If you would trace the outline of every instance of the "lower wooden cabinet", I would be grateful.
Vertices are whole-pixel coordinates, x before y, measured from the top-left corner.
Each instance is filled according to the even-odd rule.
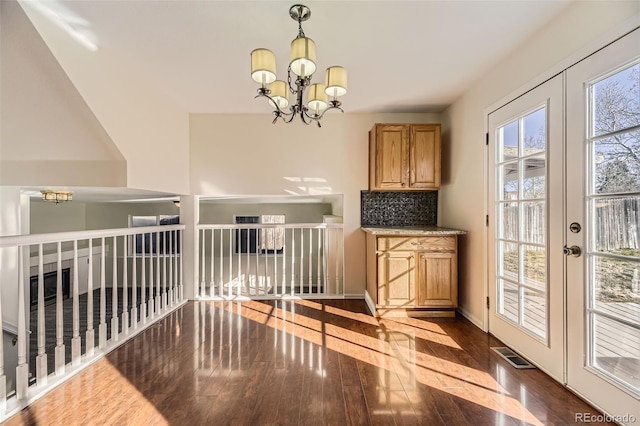
[[[378,258],[378,273],[380,278],[378,288],[378,300],[381,305],[398,307],[415,305],[416,296],[415,273],[414,273],[416,261],[414,253],[410,252],[396,251],[381,252]]]
[[[419,285],[417,302],[417,306],[454,308],[457,307],[457,253],[451,253],[419,252],[415,254],[418,258],[418,277],[417,281]]]
[[[435,316],[453,316],[457,303],[457,235],[414,237],[383,236],[367,234],[367,291],[376,307],[376,314],[409,314]]]

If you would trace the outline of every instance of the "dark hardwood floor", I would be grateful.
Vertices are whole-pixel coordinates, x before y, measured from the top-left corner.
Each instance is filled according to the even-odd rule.
[[[575,425],[576,412],[598,414],[595,410],[538,370],[516,370],[489,349],[502,344],[464,319],[376,319],[367,314],[364,302],[359,300],[334,301],[191,302],[114,351],[7,421],[6,425],[264,425],[287,424],[297,425],[404,424],[441,425]]]

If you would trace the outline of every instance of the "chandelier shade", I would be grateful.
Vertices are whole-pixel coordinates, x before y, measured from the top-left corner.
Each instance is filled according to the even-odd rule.
[[[347,72],[345,68],[340,66],[333,66],[326,69],[326,88],[325,90],[326,94],[335,98],[345,95],[347,91]]]
[[[316,70],[316,48],[315,43],[312,39],[305,37],[298,37],[291,42],[290,63],[291,71],[298,76],[301,77],[311,76]]]
[[[289,105],[288,94],[288,90],[287,83],[281,80],[276,80],[270,85],[271,95],[270,104],[274,107],[282,109],[287,107]]]
[[[308,104],[308,108],[313,111],[317,113],[327,108],[327,96],[325,92],[325,86],[322,84],[313,84],[309,87]]]
[[[251,75],[253,80],[264,86],[271,83],[276,80],[276,62],[274,53],[268,49],[261,48],[251,51]]]
[[[273,112],[275,125],[279,118],[290,124],[297,115],[303,123],[308,124],[315,122],[321,127],[320,121],[327,110],[336,109],[344,113],[338,97],[347,94],[347,70],[341,66],[332,66],[326,70],[324,84],[318,83],[312,84],[311,80],[317,68],[316,61],[316,43],[310,38],[305,36],[301,23],[309,19],[311,12],[307,6],[300,4],[295,4],[288,10],[291,18],[298,22],[298,35],[290,44],[290,62],[287,69],[287,80],[278,80],[276,76],[276,64],[274,52],[262,47],[251,52],[251,78],[260,85],[256,98],[262,97],[267,98],[269,105],[276,109]],[[304,94],[308,88],[307,104],[303,104]]]

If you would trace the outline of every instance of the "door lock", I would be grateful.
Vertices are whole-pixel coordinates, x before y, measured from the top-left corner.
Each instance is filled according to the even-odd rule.
[[[563,251],[564,254],[568,256],[579,257],[581,254],[581,248],[578,246],[574,245],[570,247],[564,246]]]

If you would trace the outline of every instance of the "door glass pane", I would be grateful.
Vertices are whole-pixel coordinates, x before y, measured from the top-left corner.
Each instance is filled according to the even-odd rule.
[[[502,162],[518,158],[519,154],[518,144],[519,138],[519,132],[518,121],[516,120],[504,126],[499,130],[500,134],[500,143],[498,146],[498,162]]]
[[[640,317],[640,305],[637,303],[640,297],[640,261],[598,256],[594,256],[593,276],[593,280],[595,300],[595,307],[600,309],[604,312],[614,308],[622,308],[616,311],[616,316],[636,323]],[[621,309],[625,307],[629,309]]]
[[[500,252],[502,260],[500,266],[502,267],[498,270],[500,275],[515,281],[518,281],[519,273],[519,265],[518,244],[509,242],[500,242]]]
[[[594,322],[595,338],[593,344],[592,364],[603,372],[637,393],[640,393],[640,349],[640,329],[625,324],[600,315],[595,315]],[[640,309],[634,314],[640,317]]]
[[[519,184],[518,162],[512,162],[500,167],[501,172],[500,181],[502,182],[500,192],[501,190],[501,200],[513,200],[518,198]]]
[[[591,114],[593,127],[591,132],[593,136],[598,136],[640,125],[640,64],[636,63],[595,83],[591,86],[592,104]]]
[[[541,152],[545,152],[546,148],[546,108],[541,108],[536,111],[522,118],[523,126],[523,141],[524,151],[523,155],[529,155]]]
[[[595,193],[640,192],[640,131],[630,131],[595,140],[593,144],[594,179]]]
[[[526,245],[522,245],[521,250],[523,257],[523,282],[528,286],[544,292],[546,281],[546,250],[541,247]]]
[[[546,341],[548,300],[547,285],[547,250],[546,245],[547,217],[546,213],[547,199],[546,106],[542,106],[497,129],[497,158],[502,161],[495,169],[499,202],[495,204],[497,221],[496,225],[496,261],[498,297],[496,313],[538,338]]]
[[[540,244],[545,244],[546,204],[544,201],[538,201],[534,202],[520,202],[522,210],[522,236],[521,241],[526,242]]]
[[[533,333],[544,339],[547,333],[546,314],[546,298],[544,292],[539,292],[529,289],[524,289],[524,295],[523,299],[524,307],[524,315],[523,322]]]
[[[524,159],[523,162],[523,170],[524,176],[522,186],[522,199],[544,199],[545,197],[546,188],[545,181],[546,171],[545,156],[536,156]]]
[[[640,257],[640,196],[593,198],[592,202],[591,217],[595,226],[592,241],[592,249],[596,251],[622,255]]]
[[[499,228],[499,237],[510,240],[518,240],[518,203],[500,203],[498,208],[499,222],[501,226]]]
[[[519,321],[519,301],[518,286],[503,280],[499,280],[499,284],[498,289],[499,293],[498,302],[498,313],[504,316],[504,317],[517,324]]]
[[[590,98],[588,115],[592,120],[590,132],[586,141],[590,154],[587,191],[588,211],[587,260],[589,267],[586,282],[589,298],[588,344],[589,364],[624,387],[640,394],[640,276],[640,140],[640,131],[623,131],[640,123],[640,65],[637,63],[589,85]]]

